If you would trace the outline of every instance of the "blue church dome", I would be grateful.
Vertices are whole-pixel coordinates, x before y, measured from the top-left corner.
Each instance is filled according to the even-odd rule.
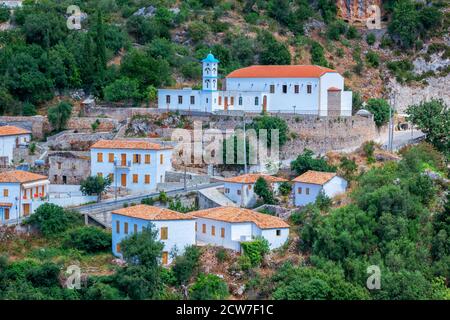
[[[207,57],[200,62],[204,62],[217,63],[219,63],[219,60],[216,59],[212,53],[210,53],[206,56]]]

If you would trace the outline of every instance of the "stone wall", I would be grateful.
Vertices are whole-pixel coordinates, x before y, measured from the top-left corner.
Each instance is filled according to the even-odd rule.
[[[0,116],[0,125],[11,125],[23,128],[31,131],[34,138],[41,139],[44,137],[45,133],[50,131],[50,126],[48,122],[46,117],[42,116],[33,116],[29,117],[23,116]]]
[[[49,171],[49,178],[52,184],[65,184],[78,185],[84,179],[90,175],[90,152],[81,152],[69,151],[71,152],[59,151],[54,152],[50,151],[48,155]]]
[[[114,134],[110,132],[81,133],[79,133],[72,131],[65,131],[53,136],[48,137],[47,141],[50,149],[55,150],[63,150],[84,151],[88,151],[90,146],[95,142],[101,139],[112,139],[114,136]]]
[[[110,132],[114,130],[118,127],[119,123],[118,119],[103,118],[87,117],[71,117],[67,125],[67,129],[72,130],[83,131],[87,131],[92,132],[92,124],[99,120],[99,125],[96,131]]]

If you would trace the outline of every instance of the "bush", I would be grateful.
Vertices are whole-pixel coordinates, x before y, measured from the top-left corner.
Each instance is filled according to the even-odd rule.
[[[290,185],[289,182],[284,181],[286,182],[282,182],[279,187],[279,191],[282,196],[287,196],[291,193],[292,189],[291,183]]]
[[[93,253],[103,251],[107,251],[111,246],[111,234],[99,228],[95,227],[84,226],[71,230],[69,230],[66,234],[63,241],[63,246],[67,248],[72,248],[84,251],[88,253]]]
[[[329,64],[324,55],[324,50],[320,43],[314,41],[311,46],[310,50],[311,56],[311,64],[325,67],[329,67]]]
[[[176,257],[174,263],[172,270],[178,284],[183,284],[188,282],[191,278],[197,272],[200,265],[200,259],[201,252],[199,248],[194,246],[190,246],[185,249],[184,254]]]
[[[369,51],[366,56],[366,60],[369,66],[373,67],[375,68],[379,66],[380,60],[379,62],[379,57],[377,53],[373,51]]]
[[[228,255],[227,250],[223,248],[219,248],[216,253],[216,257],[219,262],[222,263],[228,259]]]
[[[260,265],[264,258],[264,257],[270,250],[268,241],[264,238],[257,238],[256,240],[241,243],[241,247],[242,247],[244,255],[248,256],[250,260],[252,268]]]
[[[190,289],[190,299],[195,300],[220,300],[224,299],[229,296],[228,288],[226,282],[216,275],[212,274],[201,274],[193,285]]]
[[[379,127],[387,123],[389,119],[389,114],[390,106],[385,99],[380,99],[372,98],[367,101],[367,107],[366,105],[367,110],[371,112],[374,116],[374,120],[375,124]]]
[[[369,35],[368,33],[366,37],[366,41],[369,45],[373,45],[375,43],[376,39],[376,38],[375,34],[371,33],[369,33]]]
[[[328,211],[332,204],[332,201],[322,190],[318,195],[316,199],[315,204],[320,210],[324,211]]]
[[[292,161],[290,165],[292,170],[293,170],[299,175],[311,170],[327,172],[333,172],[337,169],[334,167],[329,165],[323,157],[319,158],[313,158],[314,152],[306,148],[303,153],[297,157],[294,161]]]
[[[82,217],[79,213],[71,211],[65,210],[61,207],[54,204],[49,203],[45,203],[38,208],[25,222],[29,224],[39,229],[39,230],[44,236],[49,237],[58,235],[62,233],[71,227],[77,226],[82,224]]]
[[[33,116],[37,114],[37,113],[36,109],[34,105],[30,103],[24,103],[22,113],[25,116]]]
[[[275,200],[273,196],[273,191],[272,189],[267,182],[263,177],[259,177],[256,182],[254,187],[254,191],[257,196],[264,201],[264,204],[275,204]]]
[[[2,4],[0,6],[0,23],[2,23],[8,21],[10,17],[10,10],[6,5]]]
[[[349,26],[347,30],[346,37],[349,39],[354,39],[359,37],[360,36],[358,31],[357,30],[354,26]]]
[[[363,150],[367,159],[368,164],[369,163],[371,163],[375,162],[374,154],[375,146],[375,142],[373,141],[368,141],[363,144]]]
[[[194,42],[198,42],[204,39],[206,36],[209,30],[208,26],[205,23],[197,21],[195,21],[188,25],[188,33],[191,38]]]

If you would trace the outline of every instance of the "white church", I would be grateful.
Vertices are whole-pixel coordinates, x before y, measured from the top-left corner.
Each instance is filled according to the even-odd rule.
[[[258,113],[262,112],[275,113],[279,112],[286,113],[304,114],[324,116],[351,116],[352,104],[352,91],[344,91],[344,79],[337,71],[324,67],[312,65],[255,65],[235,70],[226,76],[222,84],[222,90],[218,90],[218,61],[211,52],[201,61],[203,66],[203,75],[202,90],[195,90],[191,88],[175,89],[158,89],[158,108],[170,111],[183,110],[209,112],[235,110]]]

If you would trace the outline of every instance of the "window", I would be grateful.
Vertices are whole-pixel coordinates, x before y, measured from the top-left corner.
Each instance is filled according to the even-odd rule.
[[[120,233],[120,221],[116,221],[116,233]]]
[[[183,96],[179,95],[181,96],[178,96],[178,104],[182,104],[183,102]]]
[[[206,233],[206,224],[202,224],[202,233]]]
[[[138,174],[133,174],[133,183],[138,183]]]
[[[195,96],[190,96],[190,103],[191,105],[195,104]]]
[[[97,175],[99,177],[103,177],[103,173],[102,172],[98,172]]]
[[[150,184],[150,175],[146,174],[145,176],[144,183],[146,184]]]
[[[60,170],[62,165],[61,162],[58,162],[57,165],[58,169]]]
[[[108,161],[111,163],[115,162],[114,161],[114,154],[113,153],[109,153],[108,156]]]
[[[241,190],[237,190],[237,195],[241,195]]]
[[[168,263],[168,253],[169,252],[166,251],[162,252],[162,263],[163,265],[167,265]]]
[[[254,104],[257,105],[255,106],[259,105],[259,97],[255,97],[254,103],[255,102]]]
[[[307,93],[310,94],[312,93],[312,85],[307,85]]]
[[[103,153],[97,153],[97,162],[101,163],[102,161],[103,163]]]
[[[221,237],[224,238],[225,238],[225,228],[221,228]]]
[[[222,98],[220,95],[218,98],[218,105],[221,105],[222,103]]]
[[[294,85],[294,93],[297,94],[299,93],[299,85]]]
[[[299,187],[298,190],[298,194],[302,194],[302,187]]]
[[[4,208],[4,220],[9,220],[10,216],[10,209],[8,208]]]
[[[252,189],[252,185],[250,183],[248,186],[248,190],[251,190]]]
[[[4,197],[8,197],[9,195],[9,190],[8,189],[4,189],[3,191],[3,195]]]
[[[168,238],[168,227],[161,227],[160,233],[161,237],[161,240],[167,240]]]
[[[141,162],[141,155],[139,154],[133,154],[133,163],[136,163],[140,164]]]
[[[234,105],[234,97],[230,97],[230,104],[233,105]]]
[[[134,233],[137,233],[138,231],[138,225],[136,224],[134,224]]]
[[[124,234],[128,234],[128,224],[126,221],[124,224]]]
[[[121,249],[120,244],[116,244],[116,252],[119,253],[121,252]]]
[[[277,229],[276,232],[276,236],[281,236],[281,230]]]
[[[230,189],[229,188],[225,188],[225,193],[230,193]]]
[[[195,232],[197,232],[197,222],[195,222]]]
[[[275,93],[275,85],[270,85],[270,93]]]
[[[171,100],[170,95],[166,95],[166,103],[169,104],[170,104]]]
[[[310,195],[309,194],[310,189],[308,188],[306,188],[306,195]]]
[[[238,103],[241,107],[243,103],[243,101],[242,97],[239,97],[238,102]]]
[[[214,236],[215,236],[215,226],[211,226],[211,235]]]
[[[285,95],[287,92],[287,85],[283,85],[282,87],[282,91]]]
[[[109,179],[111,182],[112,184],[114,181],[114,175],[115,174],[112,173],[108,174]]]
[[[164,155],[162,154],[160,154],[160,164],[163,164],[164,160]]]
[[[151,155],[150,154],[146,154],[145,157],[145,164],[150,164],[151,162]]]

